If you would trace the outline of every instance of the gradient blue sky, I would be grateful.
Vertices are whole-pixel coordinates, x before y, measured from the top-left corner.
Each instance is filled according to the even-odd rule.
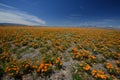
[[[120,27],[120,0],[0,0],[0,23],[15,23],[33,25],[37,25],[54,26],[106,26]]]

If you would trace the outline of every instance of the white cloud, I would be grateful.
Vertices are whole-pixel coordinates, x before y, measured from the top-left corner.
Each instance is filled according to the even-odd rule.
[[[31,25],[44,25],[46,22],[43,20],[37,17],[38,16],[31,15],[27,13],[20,11],[13,9],[14,7],[10,6],[9,6],[5,4],[0,3],[0,5],[1,5],[8,8],[12,8],[13,10],[9,10],[3,9],[5,8],[0,9],[0,23],[14,23],[18,24]]]
[[[7,8],[16,9],[16,8],[2,3],[0,3],[0,6],[6,7]]]

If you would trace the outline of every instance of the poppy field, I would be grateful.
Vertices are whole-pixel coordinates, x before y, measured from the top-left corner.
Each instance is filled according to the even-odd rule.
[[[120,80],[120,30],[113,29],[95,28],[74,28],[52,27],[24,27],[7,26],[5,27],[0,27],[0,80]]]

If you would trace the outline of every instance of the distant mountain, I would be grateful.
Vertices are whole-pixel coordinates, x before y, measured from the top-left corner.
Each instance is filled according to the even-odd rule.
[[[35,26],[34,24],[34,27],[72,27],[76,28],[74,27],[79,28],[97,28],[110,29],[116,29],[120,30],[120,27],[116,27],[116,26],[111,27],[109,26],[110,27],[103,26],[105,27],[101,26]],[[22,24],[10,23],[0,23],[0,26],[29,26],[33,27],[33,25],[26,25]]]
[[[22,24],[10,23],[0,23],[0,26],[29,26],[27,25]]]

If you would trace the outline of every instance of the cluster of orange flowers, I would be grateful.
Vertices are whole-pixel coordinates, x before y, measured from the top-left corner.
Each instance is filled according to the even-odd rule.
[[[105,64],[107,69],[113,68],[112,64],[108,62],[106,63]]]
[[[86,63],[81,63],[80,65],[83,69],[83,70],[87,71],[90,70],[90,65]]]
[[[51,60],[47,61],[49,62],[42,61],[41,64],[37,59],[37,62],[36,60],[34,64],[33,62],[32,68],[34,69],[39,73],[45,73],[49,72],[53,70],[53,65],[57,67],[63,66],[62,65],[63,63],[62,62],[60,58],[61,57],[57,57],[57,59],[54,58],[56,57],[52,57]],[[45,59],[44,58],[44,60],[45,60]]]
[[[77,48],[73,48],[72,57],[74,59],[82,59],[88,57],[89,53],[89,51],[84,50],[80,50],[80,52],[77,51]]]
[[[32,69],[30,63],[31,62],[25,61],[20,61],[12,60],[14,61],[10,62],[8,66],[6,66],[5,71],[10,77],[13,77],[23,75],[32,71]]]
[[[11,64],[10,66],[6,67],[5,72],[8,73],[9,76],[14,76],[18,75],[18,74],[20,70],[19,66],[18,66],[15,64]]]
[[[36,43],[32,42],[32,43],[28,45],[36,49],[36,47],[37,49],[39,45]]]
[[[49,69],[54,65],[50,63],[50,64],[41,63],[39,66],[34,65],[32,66],[35,70],[36,68],[36,70],[38,73],[42,72],[40,73],[45,72],[49,71]]]
[[[51,62],[49,63],[44,63],[44,61],[43,61],[40,63],[37,59],[37,62],[36,60],[34,64],[33,62],[33,66],[30,61],[26,60],[27,61],[17,61],[15,60],[10,63],[10,65],[9,65],[5,68],[5,72],[9,74],[8,75],[12,77],[20,75],[23,75],[27,73],[31,73],[30,72],[35,70],[36,72],[41,74],[44,73],[49,74],[49,72],[53,70],[53,65],[57,67],[58,67],[62,66],[62,62],[59,56],[55,61],[55,64]],[[53,56],[52,61],[54,61],[54,57]]]
[[[90,63],[96,62],[96,66],[98,61],[101,61],[97,58],[101,58],[97,55],[101,54],[99,55],[106,58],[105,59],[119,60],[120,55],[120,41],[119,36],[120,38],[119,30],[106,29],[86,28],[54,28],[34,27],[20,27],[16,26],[18,27],[0,27],[0,63],[1,61],[0,69],[1,69],[7,73],[10,73],[10,75],[14,75],[23,74],[27,72],[29,72],[33,70],[37,71],[39,73],[46,73],[51,70],[52,70],[53,66],[58,67],[62,66],[63,63],[60,56],[61,54],[63,58],[65,52],[67,55],[66,51],[71,53],[70,51],[72,50],[72,58],[75,60],[81,61],[85,61],[86,63],[87,64],[83,64],[82,69],[89,72],[93,65]],[[27,54],[27,50],[25,53],[24,49],[22,53],[21,49],[27,48],[28,51],[30,47],[32,47],[31,51],[35,49],[37,49],[34,51],[41,50],[37,53],[41,55],[39,61],[42,61],[43,56],[45,53],[46,59],[43,60],[43,62],[38,62],[38,64],[31,65],[34,63],[34,60],[35,59],[38,58],[36,53],[34,53],[35,55],[34,59],[31,56],[31,62],[23,61],[25,63],[16,63],[14,67],[10,65],[14,58],[16,59],[16,62],[20,59],[22,59],[24,58],[24,54]],[[120,68],[119,70],[120,64],[120,62],[118,61],[113,65],[109,63],[106,63],[105,66],[106,70],[107,68],[107,72],[115,76],[119,75],[120,73]],[[93,70],[93,74],[92,75],[96,78],[105,79],[109,78],[104,74],[104,72],[97,70]],[[50,54],[48,53],[53,54],[49,57],[50,56],[46,56],[46,54]],[[7,52],[10,51],[10,54]],[[74,47],[73,49],[70,48]],[[33,59],[33,63],[32,61]]]
[[[97,57],[93,55],[89,55],[89,56],[88,60],[91,61],[95,60],[96,58]]]
[[[58,57],[56,61],[56,64],[60,62],[60,57]]]
[[[120,56],[120,54],[115,52],[106,52],[108,53],[104,53],[103,56],[107,57],[105,58],[109,58],[118,59]]]
[[[107,67],[108,72],[114,75],[116,75],[120,74],[120,68],[116,67],[118,66],[114,66],[110,63],[108,62],[106,63],[105,64],[106,69]]]
[[[86,71],[90,69],[90,65],[87,64],[87,65],[83,67],[84,71],[85,69]]]
[[[8,62],[12,60],[11,56],[10,58],[10,53],[8,52],[4,52],[0,55],[0,59],[2,62],[6,62],[7,61]]]
[[[92,76],[93,76],[98,79],[106,79],[110,77],[107,73],[106,75],[102,70],[92,70],[91,72]]]
[[[92,61],[96,59],[96,56],[95,56],[91,54],[90,53],[90,52],[86,50],[82,50],[78,51],[77,48],[74,48],[72,54],[72,58],[78,60],[87,60]]]
[[[22,39],[24,40],[19,43],[23,46],[26,46],[28,44],[28,40],[26,39]]]

